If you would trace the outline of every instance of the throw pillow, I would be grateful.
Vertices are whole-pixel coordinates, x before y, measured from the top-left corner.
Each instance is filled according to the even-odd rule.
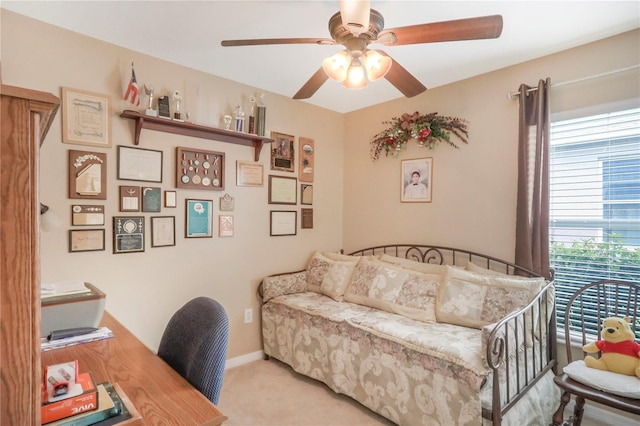
[[[436,311],[437,321],[480,329],[486,325],[496,322],[508,314],[525,306],[533,299],[544,283],[544,278],[527,279],[478,274],[448,266],[444,281],[439,290]]]
[[[608,371],[591,368],[586,366],[584,360],[577,360],[564,367],[563,372],[574,380],[605,392],[633,399],[640,399],[640,386],[638,383],[638,378],[634,376],[629,376]]]
[[[443,275],[446,271],[446,265],[433,264],[429,263],[425,263],[405,258],[397,257],[386,254],[383,254],[379,257],[381,261],[397,265],[410,270],[430,274],[439,274]]]
[[[356,267],[350,284],[345,293],[344,300],[350,302],[372,307],[424,322],[435,322],[435,307],[438,288],[441,277],[435,274],[424,274],[374,259],[368,258],[362,258]]]
[[[307,290],[326,295],[337,301],[342,301],[344,293],[351,280],[352,272],[360,259],[356,258],[346,261],[342,261],[330,259],[319,252],[316,252],[310,261],[307,270]]]

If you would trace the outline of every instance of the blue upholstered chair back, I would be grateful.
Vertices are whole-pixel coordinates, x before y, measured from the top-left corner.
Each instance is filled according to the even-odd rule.
[[[228,317],[223,307],[215,300],[205,297],[198,297],[188,302],[173,315],[166,327],[159,346],[158,355],[210,400],[217,405],[222,386],[228,341]]]

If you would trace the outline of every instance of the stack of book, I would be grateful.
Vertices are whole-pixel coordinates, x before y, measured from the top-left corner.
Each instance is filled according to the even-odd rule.
[[[82,395],[61,400],[54,403],[43,403],[42,410],[42,424],[48,426],[85,426],[94,425],[98,426],[117,425],[125,425],[141,417],[117,383],[112,385],[109,381],[99,384],[92,389],[87,389]]]

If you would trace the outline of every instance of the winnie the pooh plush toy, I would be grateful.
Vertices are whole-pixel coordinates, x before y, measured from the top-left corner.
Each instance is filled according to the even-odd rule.
[[[589,343],[583,346],[583,351],[587,353],[595,353],[600,351],[602,354],[599,360],[592,356],[586,355],[584,361],[587,366],[592,368],[609,371],[621,374],[640,377],[640,345],[635,340],[635,336],[630,327],[631,320],[627,317],[623,318],[610,317],[603,320],[602,337],[603,340]]]

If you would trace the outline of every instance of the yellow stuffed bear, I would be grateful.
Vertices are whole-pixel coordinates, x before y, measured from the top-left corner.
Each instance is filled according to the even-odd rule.
[[[590,353],[602,352],[601,358],[597,359],[588,355],[585,358],[585,364],[589,367],[597,369],[610,371],[621,374],[640,377],[640,345],[635,340],[634,334],[630,327],[631,320],[627,317],[623,318],[609,317],[603,321],[602,340],[589,343],[583,346],[583,352]]]

